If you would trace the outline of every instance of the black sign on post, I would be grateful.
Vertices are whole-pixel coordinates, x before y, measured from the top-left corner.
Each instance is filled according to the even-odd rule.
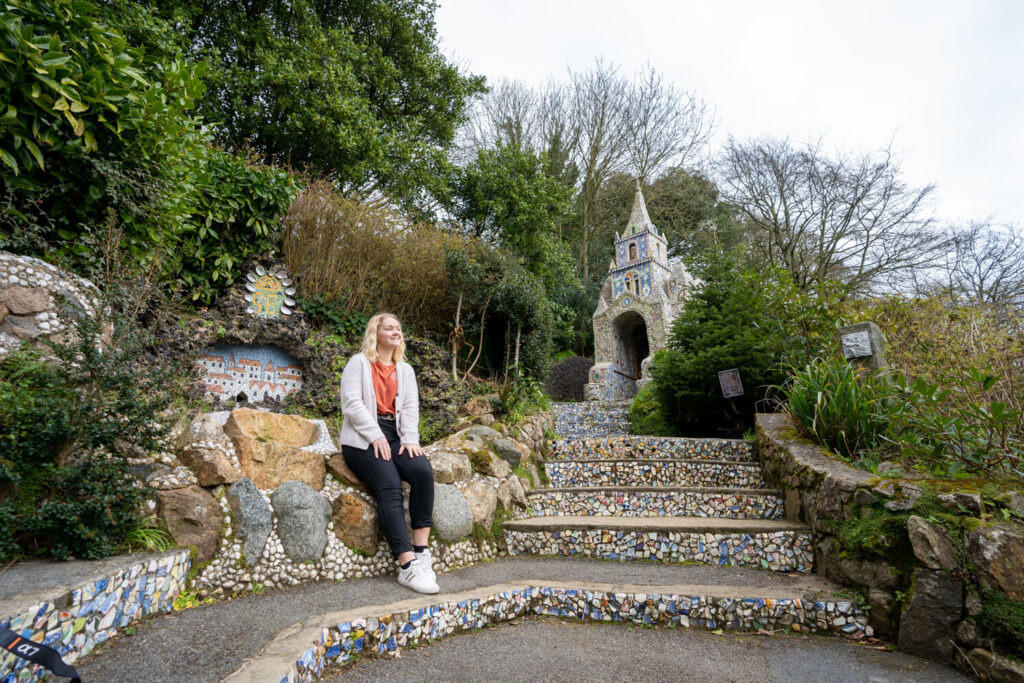
[[[743,387],[738,369],[734,368],[729,370],[719,371],[718,375],[723,397],[728,398],[736,397],[744,394]]]

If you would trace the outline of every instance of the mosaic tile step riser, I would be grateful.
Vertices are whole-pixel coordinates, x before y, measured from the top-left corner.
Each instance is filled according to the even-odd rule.
[[[84,585],[72,591],[70,605],[59,607],[49,602],[34,606],[26,613],[0,620],[0,626],[6,626],[28,640],[42,643],[56,650],[69,665],[117,633],[118,629],[131,625],[148,615],[170,611],[184,584],[191,564],[189,551],[183,550],[163,558],[133,565],[105,579]],[[49,672],[3,650],[0,656],[0,681],[35,681],[50,676]]]
[[[545,461],[544,467],[552,488],[583,486],[663,486],[741,488],[765,488],[759,464],[721,463],[674,460],[649,461],[625,461],[595,462],[573,461]]]
[[[532,587],[492,595],[486,598],[436,604],[419,610],[345,622],[322,630],[319,641],[304,652],[280,683],[311,683],[318,679],[327,664],[345,665],[358,656],[399,657],[401,649],[531,614],[556,616],[560,618],[637,625],[749,631],[799,626],[801,630],[843,633],[857,637],[871,634],[865,614],[852,602],[828,602],[796,599],[731,598],[612,592],[540,587]]]
[[[599,437],[629,433],[630,429],[628,414],[630,402],[610,402],[556,403],[552,406],[555,419],[555,432],[567,438]]]
[[[750,442],[735,440],[668,438],[619,435],[603,438],[571,439],[551,440],[547,442],[547,451],[545,456],[546,460],[601,459],[676,459],[715,460],[745,462],[758,462],[753,446]]]
[[[781,519],[784,513],[784,500],[778,495],[763,495],[727,494],[681,491],[656,491],[640,492],[618,491],[597,493],[560,491],[531,493],[528,498],[530,509],[524,516],[542,517],[568,515],[635,517],[674,517],[678,516],[744,519]]]
[[[810,572],[813,567],[813,553],[810,534],[806,532],[781,532],[749,534],[739,533],[641,532],[592,530],[570,531],[535,531],[527,532],[504,530],[510,556],[529,555],[554,556],[579,556],[628,561],[652,561],[664,563],[680,563],[697,562],[719,566],[751,567],[783,572]]]

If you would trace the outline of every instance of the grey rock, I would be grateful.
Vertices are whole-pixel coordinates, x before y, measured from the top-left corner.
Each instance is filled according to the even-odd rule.
[[[497,431],[489,427],[480,425],[482,426],[476,426],[466,430],[465,435],[474,436],[486,441],[491,441],[496,439],[500,439],[502,435]]]
[[[975,570],[975,574],[983,587],[1001,591],[1013,600],[1024,601],[1024,535],[1018,527],[1000,525],[978,528],[969,532],[967,536],[968,551]]]
[[[473,521],[485,529],[489,530],[493,524],[495,511],[498,501],[497,491],[481,478],[477,477],[464,489],[463,493],[468,503],[473,517]]]
[[[1016,491],[999,494],[996,499],[1001,505],[1015,512],[1022,517],[1024,517],[1024,493]]]
[[[473,520],[473,515],[466,497],[455,486],[448,484],[440,484],[435,486],[435,492],[433,514],[433,521],[434,527],[439,537],[446,542],[453,542],[463,539],[472,532]]]
[[[247,566],[253,566],[259,561],[272,528],[272,512],[250,478],[243,478],[234,482],[227,490],[227,498],[231,511],[236,535],[243,543],[242,548],[243,558]]]
[[[954,652],[955,625],[961,617],[963,594],[963,583],[944,573],[927,569],[917,569],[914,573],[914,583],[909,602],[901,617],[898,639],[899,649],[948,665],[952,660]]]
[[[291,480],[283,483],[271,493],[271,503],[278,519],[277,534],[287,555],[295,562],[315,562],[321,558],[327,543],[327,528],[332,512],[331,506],[324,497],[307,484],[299,481]]]
[[[8,315],[0,325],[0,331],[21,340],[31,339],[40,335],[43,331],[38,326],[33,317],[20,317],[12,315]]]
[[[947,494],[940,494],[937,499],[947,507],[955,509],[964,508],[971,514],[979,517],[982,513],[982,499],[980,493],[970,492],[955,492]]]
[[[158,514],[168,532],[178,546],[195,546],[197,550],[197,561],[203,562],[211,559],[216,551],[222,517],[220,506],[211,494],[201,487],[195,485],[173,490],[162,490],[157,492]]]
[[[491,444],[495,454],[510,465],[512,468],[519,466],[522,458],[522,454],[512,441],[507,439],[495,439]]]
[[[896,602],[893,593],[875,588],[870,588],[868,592],[869,618],[870,624],[878,637],[885,639],[894,639],[897,634],[897,625]]]
[[[468,481],[472,475],[472,467],[468,456],[461,452],[443,449],[436,449],[428,446],[427,453],[433,469],[435,483],[442,484],[450,484],[457,481]]]
[[[853,500],[856,505],[871,505],[878,502],[878,498],[869,491],[865,489],[859,489],[854,493]]]
[[[994,683],[1024,683],[1024,663],[1014,661],[985,649],[976,648],[967,653],[967,658],[970,664],[980,679]]]
[[[956,561],[951,541],[941,528],[916,515],[911,515],[908,520],[907,527],[914,554],[920,562],[930,569],[945,569],[950,570],[956,568]]]

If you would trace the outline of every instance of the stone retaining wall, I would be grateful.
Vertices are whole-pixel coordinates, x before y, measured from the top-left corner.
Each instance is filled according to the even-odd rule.
[[[599,438],[554,440],[549,441],[545,460],[600,459],[621,459],[638,458],[643,459],[666,458],[717,460],[725,460],[743,462],[756,460],[753,443],[741,440],[677,438],[642,436],[612,437]]]
[[[176,550],[159,558],[130,565],[105,578],[81,585],[69,592],[33,606],[23,612],[0,620],[0,626],[7,627],[29,640],[41,643],[58,651],[66,663],[71,664],[100,644],[117,634],[119,630],[138,622],[144,617],[168,612],[184,586],[191,564],[189,550]],[[36,681],[50,674],[37,665],[25,666],[28,662],[3,650],[0,659],[0,681]]]
[[[344,665],[357,656],[397,657],[403,648],[514,619],[529,614],[611,623],[746,631],[789,627],[810,631],[831,631],[861,637],[867,628],[864,614],[853,602],[829,602],[795,599],[765,599],[651,594],[545,587],[528,587],[494,594],[484,598],[434,604],[414,611],[372,616],[325,627],[318,642],[297,657],[296,664],[281,679],[281,683],[311,683],[318,680],[326,665]]]
[[[986,629],[982,614],[986,595],[1001,594],[1013,601],[1024,604],[1024,483],[1017,492],[991,493],[996,483],[987,481],[884,478],[851,467],[798,436],[796,429],[782,414],[757,415],[757,436],[766,482],[785,491],[786,517],[809,524],[815,532],[815,567],[828,578],[858,590],[869,605],[871,624],[879,635],[896,641],[902,650],[948,664],[952,662],[973,675],[989,676],[1008,661],[998,656],[1000,646]],[[1015,676],[1004,679],[1024,681],[1024,666]]]

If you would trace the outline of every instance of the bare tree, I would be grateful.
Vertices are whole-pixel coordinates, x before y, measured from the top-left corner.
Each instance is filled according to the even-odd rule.
[[[727,198],[734,203],[748,227],[750,240],[757,254],[771,264],[786,268],[800,287],[812,288],[832,279],[845,283],[851,291],[864,291],[897,281],[905,272],[927,265],[943,248],[946,240],[934,230],[928,204],[935,186],[909,187],[901,178],[900,162],[889,146],[875,153],[826,155],[818,142],[797,147],[785,139],[765,138],[740,142],[730,137],[719,160],[720,187]]]
[[[470,121],[463,132],[465,144],[474,149],[495,147],[501,144],[510,145],[522,149],[535,149],[537,139],[538,95],[530,87],[519,81],[503,79],[498,81],[485,96],[475,101],[470,112]]]
[[[592,238],[599,225],[598,215],[604,183],[610,175],[623,168],[626,157],[628,129],[627,124],[629,85],[614,66],[598,61],[592,70],[581,73],[570,73],[573,123],[578,135],[575,155],[580,175],[580,185],[577,202],[581,220],[581,230],[579,250],[579,275],[585,283],[589,278],[589,255]]]
[[[972,303],[1002,307],[1009,306],[1024,307],[1024,231],[1014,225],[994,226],[990,221],[972,222],[965,226],[951,228],[951,248],[947,254],[941,285],[947,287],[951,293]]]
[[[689,92],[677,90],[674,85],[665,82],[664,76],[648,64],[636,77],[631,85],[625,122],[627,127],[626,150],[632,172],[642,180],[650,179],[670,168],[690,165],[697,156],[705,152],[714,126],[714,117],[705,102]]]

